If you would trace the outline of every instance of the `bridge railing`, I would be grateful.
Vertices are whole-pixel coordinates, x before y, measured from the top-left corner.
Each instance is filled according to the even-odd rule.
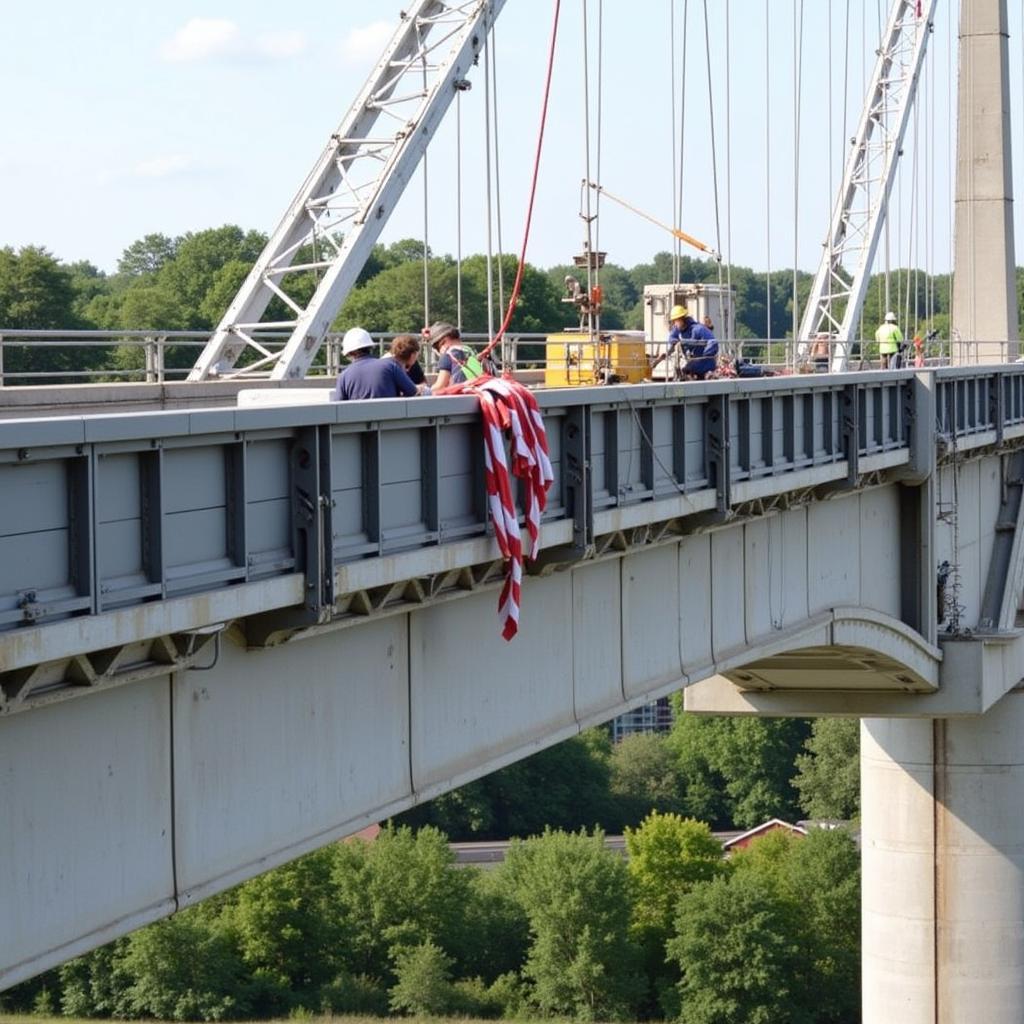
[[[479,417],[474,398],[444,397],[296,406],[169,411],[0,422],[0,631],[102,613],[303,574],[306,614],[321,618],[335,599],[335,575],[340,567],[376,561],[374,572],[364,575],[380,586],[435,572],[435,567],[491,558]],[[597,538],[612,530],[704,511],[725,515],[736,502],[792,489],[802,469],[853,480],[862,460],[908,448],[912,374],[783,377],[759,380],[538,391],[556,474],[545,516],[545,545],[573,545],[581,557]],[[414,563],[410,555],[483,540],[486,546]]]
[[[935,385],[936,399],[936,433],[952,442],[974,445],[989,442],[997,442],[1024,432],[1024,364],[1010,363],[997,368],[989,366],[948,367],[936,371]]]
[[[138,381],[157,383],[185,379],[210,334],[205,331],[165,331],[17,330],[0,328],[0,386],[51,383]],[[809,355],[799,356],[792,339],[722,339],[721,346],[724,357],[775,367],[815,368],[815,360]],[[980,343],[957,340],[935,339],[924,343],[922,357],[929,368],[954,362],[973,365],[1008,360],[1016,355],[1016,343]],[[517,370],[544,368],[545,333],[512,333],[506,338],[510,361]],[[311,375],[335,376],[344,364],[341,352],[342,333],[327,334],[320,359],[310,370]],[[877,362],[877,346],[869,341],[855,343],[850,369],[868,370]],[[282,347],[288,336],[282,332],[261,332],[259,340],[271,350]],[[392,331],[373,335],[384,351],[397,334]],[[827,356],[818,360],[817,370],[826,371],[835,341],[826,341]],[[486,343],[487,335],[466,332],[464,338],[478,347]],[[421,360],[428,371],[432,369],[436,356],[426,348]],[[664,341],[647,343],[649,353],[662,350]]]

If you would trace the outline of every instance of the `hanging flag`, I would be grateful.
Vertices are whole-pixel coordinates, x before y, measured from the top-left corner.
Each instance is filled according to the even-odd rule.
[[[499,549],[506,562],[506,578],[499,597],[498,612],[504,639],[510,641],[518,631],[524,551],[511,483],[512,475],[524,481],[524,507],[529,546],[526,557],[535,559],[539,549],[540,522],[553,476],[543,419],[533,394],[519,382],[486,375],[445,390],[445,394],[471,394],[479,399],[483,427],[486,485],[490,515]]]

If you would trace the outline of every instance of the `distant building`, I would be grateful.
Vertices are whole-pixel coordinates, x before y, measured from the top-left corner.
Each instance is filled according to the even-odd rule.
[[[727,855],[735,850],[746,848],[753,841],[772,832],[784,830],[796,835],[807,836],[807,829],[799,825],[795,825],[776,818],[773,818],[753,828],[732,837],[723,842],[723,849]]]
[[[642,705],[612,719],[612,740],[617,743],[625,737],[634,733],[661,733],[670,731],[674,719],[670,699],[663,697],[654,702]]]

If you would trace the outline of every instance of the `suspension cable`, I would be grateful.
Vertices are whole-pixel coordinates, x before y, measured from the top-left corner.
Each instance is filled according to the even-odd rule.
[[[595,331],[593,304],[591,300],[594,286],[594,276],[593,223],[590,196],[590,189],[586,187],[584,201],[584,217],[586,228],[585,252],[587,261],[587,302],[586,309],[589,340],[594,341]],[[588,0],[582,0],[582,39],[583,43],[584,109],[585,175],[587,181],[590,182],[590,157],[591,153],[590,134],[589,63],[588,9]]]
[[[800,140],[800,127],[802,76],[803,8],[803,0],[794,0],[794,140],[793,154],[794,176],[794,250],[792,308],[792,335],[795,344],[799,328],[798,289],[799,198]]]
[[[597,81],[596,168],[598,182],[601,179],[602,134],[603,116],[603,6],[604,0],[598,0],[598,33],[597,58],[598,62]],[[594,238],[595,250],[600,252],[600,209],[601,195],[598,191],[594,200],[594,214],[595,234]],[[601,306],[599,302],[596,320],[596,328],[600,333],[600,310]],[[595,285],[599,284],[600,272],[599,266],[595,270]]]
[[[670,85],[671,157],[671,171],[673,224],[681,224],[681,187],[677,192],[679,154],[677,153],[678,141],[676,115],[677,111],[675,90],[677,61],[676,54],[675,0],[668,0],[669,10],[669,27],[670,59],[669,63]],[[674,238],[672,254],[672,270],[673,284],[679,281],[681,246],[679,240]]]
[[[710,43],[708,8],[707,0],[703,0],[704,29],[710,128],[711,154],[716,240],[716,252],[721,253],[722,248],[720,223],[716,128],[714,108],[713,87],[711,67],[712,63]],[[723,286],[723,270],[720,255],[718,259],[718,274],[719,296],[721,302],[721,290]]]
[[[735,320],[732,296],[731,257],[731,242],[732,214],[731,203],[732,199],[731,188],[731,142],[732,138],[731,123],[731,37],[730,0],[726,0],[725,9],[726,101],[726,241],[724,253],[725,257],[729,304],[725,322],[721,329],[725,335],[729,337],[730,317],[734,326]],[[720,312],[722,307],[720,298]]]
[[[456,94],[456,252],[456,325],[461,334],[462,328],[463,307],[462,294],[462,152],[461,89]]]
[[[771,290],[771,127],[770,114],[771,110],[770,95],[770,27],[769,0],[765,0],[765,126],[765,207],[766,229],[766,328],[765,337],[769,350],[772,337],[771,315],[772,311]],[[766,355],[770,358],[770,350]]]
[[[428,219],[429,200],[428,177],[428,154],[424,152],[423,161],[423,277],[424,323],[430,324],[430,294],[429,271],[429,242]]]
[[[489,355],[504,334],[511,320],[519,294],[531,224],[546,122],[557,35],[560,6],[560,0],[554,0],[554,12],[541,116],[523,239],[516,275],[504,319],[497,335],[493,337],[483,351],[481,355]]]
[[[495,189],[495,207],[497,250],[497,264],[498,310],[504,309],[504,276],[502,230],[499,141],[500,137],[498,119],[499,103],[498,99],[496,29],[492,22],[488,48],[492,55],[490,60],[492,83],[494,167]],[[502,348],[502,365],[509,363],[507,345],[503,341]]]
[[[493,336],[494,317],[493,296],[492,193],[491,144],[491,103],[490,48],[485,45],[484,50],[485,65],[484,70],[485,92],[484,102],[485,114],[485,167],[486,189],[486,294],[488,335]]]
[[[686,115],[686,76],[688,63],[685,57],[688,38],[688,6],[689,0],[684,0],[683,11],[682,45],[683,55],[682,65],[680,73],[680,97],[679,136],[678,146],[681,157],[686,137],[685,125]],[[678,216],[676,223],[680,225],[683,221],[683,189],[685,162],[680,158],[678,172]],[[682,271],[681,266],[681,249],[680,258],[676,263],[673,284],[680,284]]]

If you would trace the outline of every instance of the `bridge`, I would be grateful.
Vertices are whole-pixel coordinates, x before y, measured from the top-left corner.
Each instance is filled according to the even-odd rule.
[[[1024,1015],[1024,745],[1024,630],[1024,365],[1010,362],[1018,339],[1010,186],[1005,2],[976,0],[961,17],[960,130],[952,330],[983,366],[537,391],[555,475],[523,593],[520,637],[503,642],[494,611],[505,566],[488,523],[478,405],[467,396],[343,403],[308,401],[302,377],[329,325],[399,188],[383,179],[345,197],[355,227],[332,257],[306,309],[292,301],[282,324],[260,320],[297,252],[336,202],[335,188],[357,158],[382,162],[369,128],[396,85],[390,69],[420,75],[417,14],[395,37],[366,94],[331,142],[186,382],[162,382],[157,342],[144,384],[0,388],[0,988],[638,705],[682,688],[687,709],[708,714],[845,715],[862,719],[864,1020],[1018,1022]],[[844,369],[925,44],[932,4],[895,3],[845,182],[867,205],[839,203],[805,322],[832,324],[833,369]],[[404,183],[500,9],[498,3],[475,5],[457,33],[453,58],[434,63],[418,130],[388,138],[388,170]],[[254,348],[283,404],[239,405]],[[291,331],[278,350],[258,330]],[[839,252],[860,263],[853,276],[840,271]]]
[[[510,644],[500,639],[494,609],[503,563],[488,530],[475,400],[463,397],[243,408],[209,395],[205,409],[167,384],[163,411],[28,417],[14,388],[15,418],[0,420],[0,493],[18,497],[0,504],[0,773],[3,777],[0,960],[6,985],[653,698],[686,687],[687,706],[703,711],[880,716],[865,723],[864,841],[865,885],[865,948],[881,1001],[927,979],[928,935],[992,890],[992,870],[1014,871],[1015,825],[976,797],[978,784],[1007,785],[1020,773],[1013,691],[1024,676],[1024,635],[1016,628],[1024,581],[1020,526],[1024,430],[1024,365],[539,391],[556,476],[542,526],[540,556],[523,588],[522,635]],[[1012,906],[985,904],[984,928],[1011,927]],[[966,742],[983,721],[1004,736],[1003,748]],[[921,961],[906,962],[908,930],[922,941]],[[938,566],[956,567],[939,604]],[[41,406],[55,399],[31,388]]]

